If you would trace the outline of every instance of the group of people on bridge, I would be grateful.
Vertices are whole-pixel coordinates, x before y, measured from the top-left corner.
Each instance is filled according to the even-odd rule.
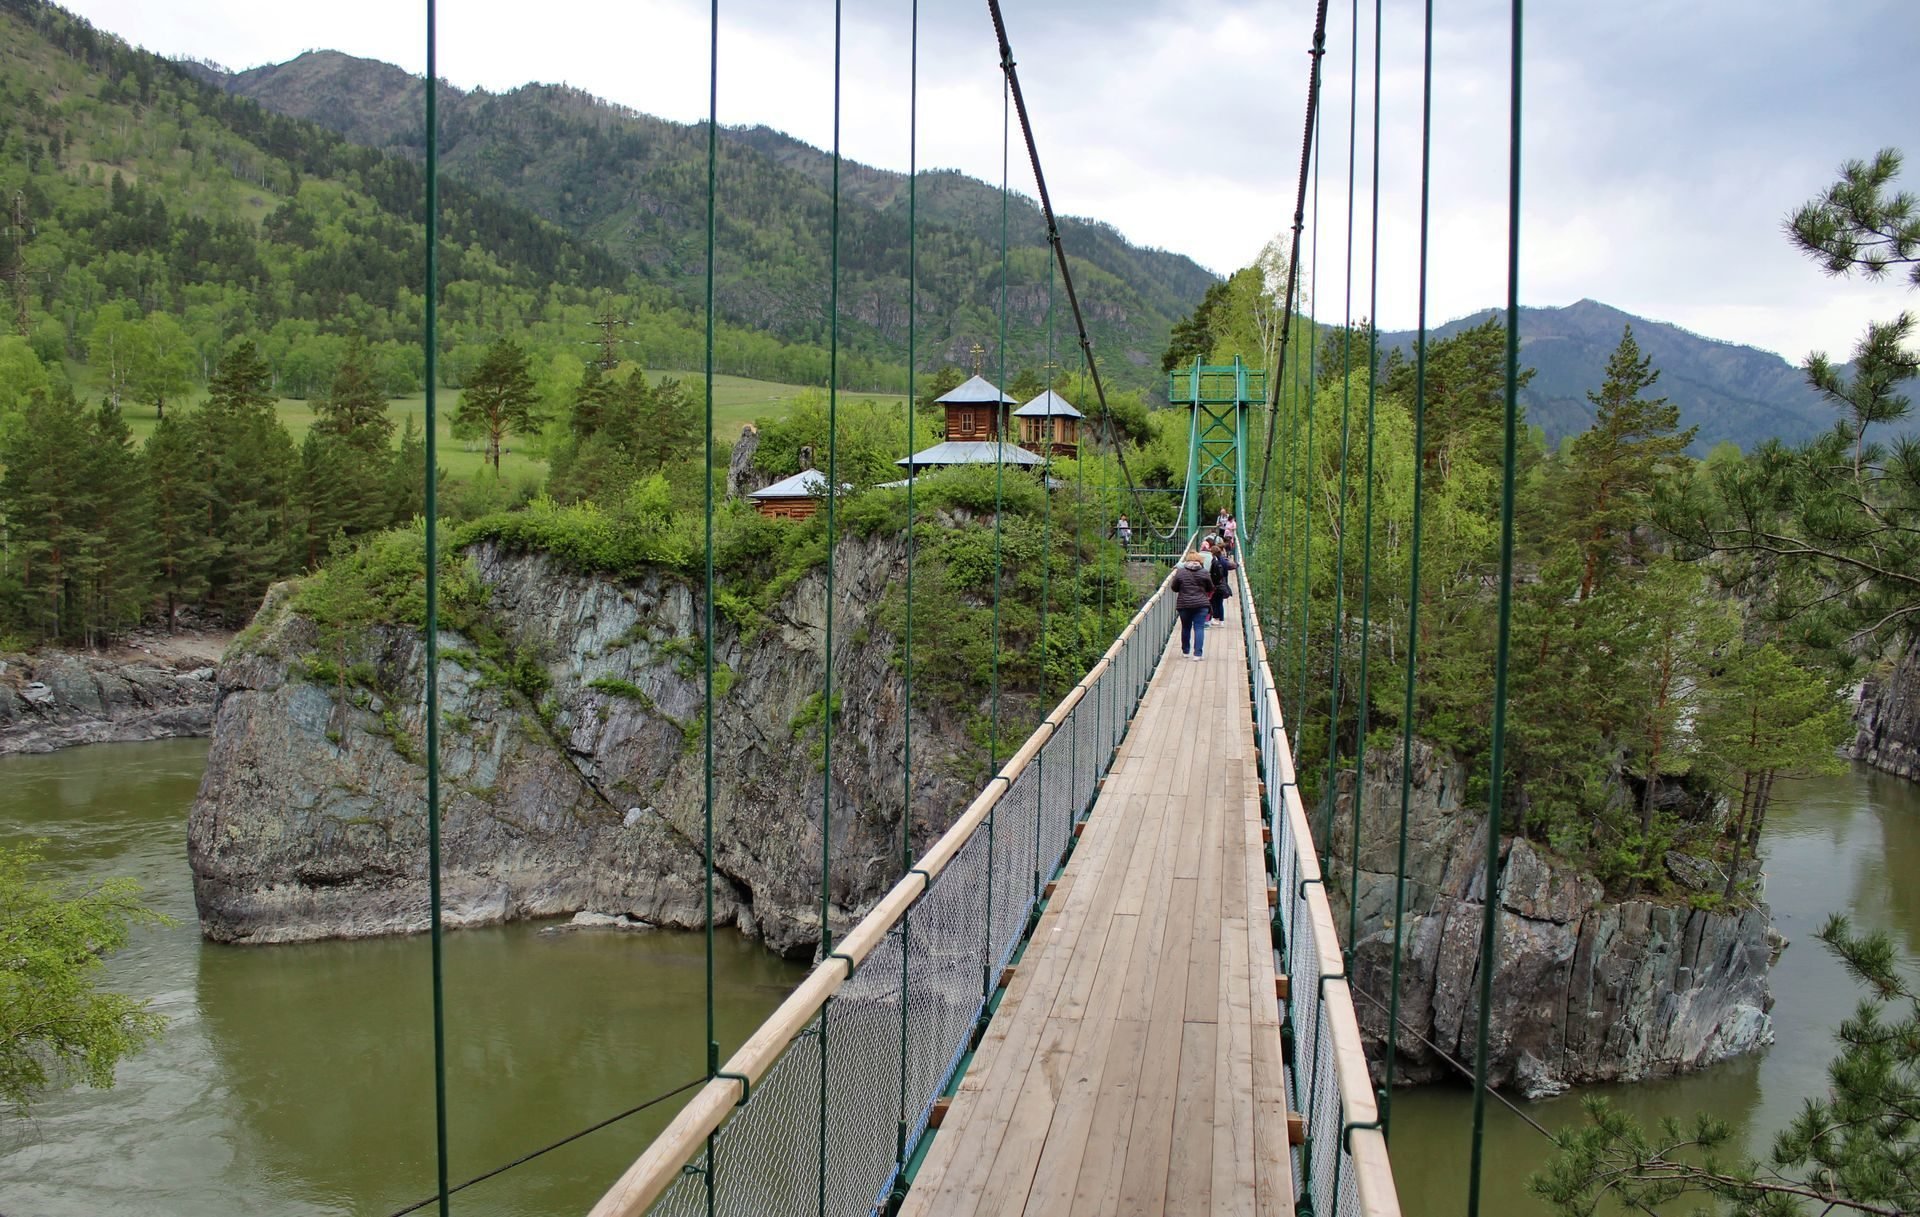
[[[1172,576],[1173,591],[1181,624],[1181,654],[1197,661],[1203,658],[1205,633],[1208,622],[1224,622],[1224,601],[1232,595],[1231,576],[1236,568],[1237,523],[1231,513],[1222,508],[1217,519],[1215,531],[1200,542],[1199,548],[1186,553]]]

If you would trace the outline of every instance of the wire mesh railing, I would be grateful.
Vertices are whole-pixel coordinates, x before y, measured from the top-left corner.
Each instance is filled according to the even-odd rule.
[[[1261,770],[1267,793],[1268,869],[1277,898],[1274,910],[1277,971],[1288,978],[1288,998],[1283,1021],[1283,1044],[1292,1044],[1287,1056],[1290,1110],[1303,1114],[1306,1137],[1294,1150],[1294,1169],[1301,1214],[1314,1217],[1397,1217],[1400,1211],[1377,1100],[1362,1043],[1341,948],[1297,782],[1279,698],[1245,567],[1237,575]]]
[[[1032,924],[1047,881],[1063,865],[1177,619],[1166,579],[1114,643],[947,831],[708,1082],[594,1208],[592,1217],[634,1217],[638,1214],[863,1217],[888,1208],[926,1131],[935,1102],[954,1080],[1009,961]]]

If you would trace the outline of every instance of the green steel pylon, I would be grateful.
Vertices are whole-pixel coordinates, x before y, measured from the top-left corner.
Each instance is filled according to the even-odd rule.
[[[1187,529],[1190,535],[1201,526],[1201,501],[1209,489],[1224,489],[1237,519],[1244,519],[1245,457],[1248,407],[1266,402],[1266,371],[1247,367],[1237,354],[1230,365],[1204,365],[1197,359],[1191,367],[1170,374],[1168,398],[1171,405],[1190,405],[1194,413],[1187,474]]]

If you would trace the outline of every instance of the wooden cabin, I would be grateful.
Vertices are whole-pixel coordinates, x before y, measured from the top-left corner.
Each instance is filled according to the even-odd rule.
[[[1052,390],[1047,390],[1014,412],[1013,417],[1019,420],[1019,446],[1044,458],[1057,457],[1078,458],[1078,429],[1084,415]]]
[[[946,394],[935,400],[945,408],[945,438],[950,441],[969,442],[993,442],[1010,430],[1009,413],[1016,402],[982,377],[976,374]]]
[[[758,513],[769,518],[803,521],[814,516],[826,491],[827,481],[825,475],[814,469],[809,468],[796,475],[782,480],[749,495]]]

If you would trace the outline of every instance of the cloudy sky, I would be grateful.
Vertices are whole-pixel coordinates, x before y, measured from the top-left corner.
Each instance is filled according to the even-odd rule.
[[[1532,5],[1526,32],[1521,300],[1539,306],[1591,298],[1709,335],[1801,357],[1811,348],[1845,353],[1867,322],[1920,304],[1901,284],[1827,279],[1780,236],[1782,216],[1832,180],[1841,161],[1895,145],[1920,158],[1920,11],[1914,0],[1610,0]],[[1223,274],[1248,262],[1289,223],[1298,162],[1312,12],[1310,0],[1002,0],[1051,191],[1060,210],[1107,220],[1137,242],[1178,251]],[[439,72],[457,86],[504,91],[531,80],[566,82],[643,111],[687,122],[706,115],[707,5],[702,1],[442,0]],[[1503,301],[1509,11],[1491,0],[1438,0],[1430,315],[1441,321]],[[424,70],[422,5],[379,0],[265,6],[256,0],[67,0],[96,24],[156,51],[247,67],[326,47]],[[830,0],[721,0],[720,121],[769,124],[824,147],[832,142],[833,6]],[[921,0],[919,163],[1000,180],[1002,92],[991,22],[980,0]],[[1345,314],[1350,61],[1360,54],[1353,315],[1368,313],[1372,13],[1334,0],[1329,20],[1317,282],[1319,316]],[[1410,328],[1415,320],[1422,14],[1414,0],[1385,0],[1378,314],[1385,328]],[[850,158],[898,170],[908,166],[909,0],[845,0],[842,150]],[[1031,194],[1015,131],[1013,184]],[[1903,180],[1920,191],[1919,158]]]

